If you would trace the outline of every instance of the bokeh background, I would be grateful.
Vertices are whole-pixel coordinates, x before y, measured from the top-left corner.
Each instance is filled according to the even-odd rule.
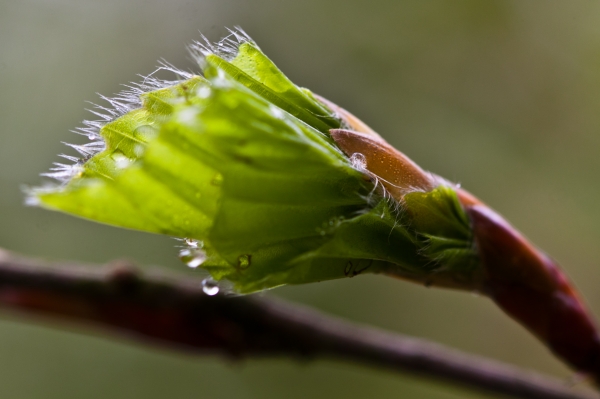
[[[60,141],[81,142],[70,130],[88,117],[86,100],[97,101],[96,93],[113,94],[139,74],[151,73],[159,57],[183,68],[195,68],[184,47],[202,33],[215,40],[226,34],[225,26],[241,25],[292,80],[350,109],[423,167],[461,183],[508,218],[531,239],[557,259],[580,288],[593,312],[600,317],[600,181],[600,3],[586,0],[392,0],[388,1],[326,0],[168,0],[0,0],[0,247],[46,258],[102,262],[123,257],[184,272],[170,238],[116,229],[22,205],[21,185],[41,183],[39,175],[66,149]],[[8,398],[297,398],[478,398],[491,397],[423,379],[332,361],[319,361],[302,364],[284,359],[235,362],[217,357],[197,357],[112,339],[79,327],[38,320],[3,311],[0,315],[0,396]],[[502,314],[489,300],[468,294],[421,287],[383,277],[363,276],[356,279],[277,289],[269,294],[288,298],[363,323],[440,342],[457,348],[567,378],[571,373],[522,328]]]

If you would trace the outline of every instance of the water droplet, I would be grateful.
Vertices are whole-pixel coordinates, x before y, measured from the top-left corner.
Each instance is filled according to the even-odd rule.
[[[211,181],[211,184],[218,187],[222,185],[223,179],[223,178],[222,174],[218,173],[214,175]]]
[[[202,289],[204,293],[210,296],[213,296],[219,293],[219,287],[217,282],[211,278],[207,278],[202,281]]]
[[[284,114],[282,110],[278,107],[272,104],[270,104],[270,109],[271,113],[274,117],[278,119],[282,119],[284,116]]]
[[[141,125],[135,129],[133,133],[136,138],[142,141],[147,142],[148,142],[154,139],[158,136],[158,129],[150,125]]]
[[[201,86],[197,91],[197,96],[200,98],[207,98],[211,93],[211,89],[207,86]]]
[[[251,266],[251,261],[252,255],[250,254],[244,254],[239,256],[237,260],[237,264],[239,269],[246,269]]]
[[[194,108],[188,107],[179,112],[177,116],[179,121],[184,124],[189,125],[193,124],[196,120],[197,115],[198,113]]]
[[[359,170],[365,170],[367,165],[366,157],[361,153],[355,153],[351,155],[350,160],[351,163],[353,167]]]
[[[143,154],[145,150],[145,146],[141,144],[135,144],[133,148],[133,150],[134,154],[138,157],[141,157]]]
[[[203,250],[195,248],[184,248],[179,253],[179,257],[188,267],[192,268],[196,268],[204,263],[206,259],[206,254]]]
[[[132,161],[127,157],[120,151],[115,151],[110,155],[113,160],[117,169],[123,169],[130,165]]]
[[[29,194],[25,199],[25,205],[30,206],[39,206],[41,203],[40,199],[34,194]]]
[[[185,238],[184,241],[185,244],[192,248],[202,248],[203,246],[203,242],[190,238]]]
[[[97,138],[95,134],[88,134],[87,136],[89,140],[96,140],[96,138]]]

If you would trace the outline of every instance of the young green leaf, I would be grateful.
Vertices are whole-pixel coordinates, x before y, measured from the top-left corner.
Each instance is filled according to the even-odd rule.
[[[113,99],[112,104],[123,109],[122,115],[98,126],[96,133],[104,146],[95,145],[72,169],[59,171],[63,184],[52,188],[35,190],[32,195],[43,206],[108,224],[189,239],[194,244],[182,251],[181,257],[189,266],[207,269],[214,279],[231,281],[236,292],[247,293],[287,284],[298,284],[354,276],[364,273],[385,273],[426,282],[434,275],[436,284],[455,286],[458,279],[468,289],[477,288],[478,280],[470,274],[456,278],[456,273],[465,258],[475,259],[465,215],[457,202],[453,188],[445,187],[428,192],[410,192],[403,201],[390,198],[374,176],[339,148],[329,131],[345,125],[343,114],[335,112],[305,89],[296,86],[246,37],[238,33],[236,43],[224,41],[212,46],[194,46],[202,55],[204,77],[179,73],[185,79],[175,84],[155,82],[153,88],[122,95],[129,105]],[[450,219],[443,213],[451,210]]]

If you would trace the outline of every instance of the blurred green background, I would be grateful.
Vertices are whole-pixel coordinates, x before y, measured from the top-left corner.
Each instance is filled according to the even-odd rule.
[[[215,40],[226,34],[224,26],[241,25],[292,80],[350,109],[423,167],[458,182],[498,210],[561,263],[582,291],[593,312],[600,317],[600,211],[598,207],[600,156],[600,3],[586,0],[412,0],[396,1],[317,0],[299,1],[169,0],[99,1],[49,0],[1,0],[0,11],[0,247],[46,258],[102,262],[121,257],[186,272],[177,259],[173,239],[107,227],[62,215],[24,206],[20,185],[36,185],[59,153],[70,151],[59,142],[82,142],[82,138],[68,132],[87,117],[85,100],[98,101],[94,93],[113,94],[138,74],[148,74],[162,57],[182,68],[195,68],[184,47],[202,33]],[[99,333],[82,336],[80,327],[55,324],[2,311],[0,321],[0,396],[8,398],[315,398],[481,398],[490,397],[422,379],[337,362],[321,361],[301,364],[283,359],[235,362],[217,357],[197,357],[105,338]],[[382,277],[365,276],[354,279],[278,289],[269,293],[298,301],[356,321],[440,342],[450,346],[567,378],[571,373],[529,334],[486,300],[467,294],[426,288]]]

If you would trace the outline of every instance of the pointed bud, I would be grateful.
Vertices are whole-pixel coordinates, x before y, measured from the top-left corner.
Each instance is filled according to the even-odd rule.
[[[355,154],[362,154],[366,163],[365,167],[393,198],[400,201],[405,194],[415,191],[430,191],[437,185],[435,177],[430,173],[423,170],[415,163],[402,153],[394,148],[377,135],[361,133],[343,129],[331,129],[330,133],[335,142],[344,152],[347,156],[351,157]]]

